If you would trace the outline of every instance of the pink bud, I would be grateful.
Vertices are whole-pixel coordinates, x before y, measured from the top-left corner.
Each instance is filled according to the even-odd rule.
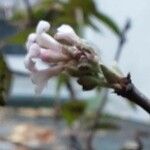
[[[49,22],[42,20],[38,23],[36,30],[36,33],[39,34],[43,33],[44,32],[48,32],[49,28],[50,30],[50,26]]]
[[[26,46],[27,52],[29,50],[31,45],[36,42],[36,34],[35,33],[31,33],[28,37],[26,44]]]
[[[35,70],[35,61],[34,63],[33,58],[37,58],[40,54],[40,47],[35,43],[31,45],[29,50],[25,58],[25,59],[24,63],[26,68],[31,71]]]
[[[39,70],[31,72],[31,78],[32,82],[36,85],[35,92],[39,94],[40,94],[46,85],[50,77],[57,75],[62,72],[62,71],[64,67],[63,65],[59,65],[45,69],[41,70]]]
[[[57,51],[53,51],[49,49],[45,49],[41,48],[40,54],[40,58],[45,62],[50,63],[57,63],[61,61],[66,61],[70,59],[69,56],[62,54],[62,52],[58,53]]]
[[[57,32],[54,37],[56,40],[65,42],[66,43],[70,45],[77,45],[75,44],[79,43],[80,38],[79,38],[71,26],[67,25],[61,25],[57,30]]]

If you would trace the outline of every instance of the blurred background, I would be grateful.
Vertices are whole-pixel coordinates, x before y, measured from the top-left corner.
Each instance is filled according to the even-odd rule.
[[[133,81],[142,93],[150,97],[149,87],[150,79],[150,65],[149,61],[150,51],[150,7],[150,2],[146,0],[141,1],[135,0],[130,1],[116,0],[111,1],[101,0],[8,0],[1,0],[0,3],[0,104],[6,106],[0,107],[0,150],[26,149],[65,150],[85,150],[119,150],[134,147],[135,150],[139,148],[146,150],[150,150],[150,116],[145,111],[122,98],[105,89],[97,89],[85,92],[77,83],[75,79],[71,79],[63,75],[56,78],[50,79],[49,83],[40,96],[36,96],[34,92],[34,86],[30,80],[28,71],[24,68],[24,58],[26,53],[25,44],[27,37],[30,33],[35,31],[35,28],[39,20],[46,20],[51,23],[52,27],[50,33],[51,34],[55,33],[58,26],[62,24],[70,24],[80,36],[86,39],[95,49],[100,56],[103,62],[109,66],[113,66],[115,59],[120,69],[125,75],[130,71]],[[116,59],[116,54],[119,57]]]

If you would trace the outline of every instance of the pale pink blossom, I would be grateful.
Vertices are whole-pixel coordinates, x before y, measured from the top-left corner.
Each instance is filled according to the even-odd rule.
[[[80,44],[80,39],[75,32],[71,26],[67,25],[63,24],[65,25],[61,25],[57,30],[57,32],[54,37],[56,40],[61,41],[67,44],[72,45],[78,45],[79,42]]]
[[[59,51],[61,47],[60,45],[53,37],[46,33],[46,31],[47,33],[50,27],[50,24],[48,22],[44,21],[40,21],[37,26],[36,31],[37,34],[36,41],[39,45],[39,46],[47,49],[51,49],[54,50]]]
[[[31,33],[28,37],[26,44],[26,46],[27,52],[29,50],[31,45],[36,42],[36,34],[35,33]]]
[[[25,63],[25,67],[29,70],[32,82],[35,84],[35,92],[39,94],[41,93],[44,88],[47,84],[48,81],[51,77],[56,76],[64,71],[68,72],[66,68],[77,67],[78,70],[78,63],[83,63],[85,59],[86,60],[90,61],[95,60],[95,56],[96,56],[84,41],[78,37],[73,28],[68,25],[63,25],[58,28],[57,32],[54,37],[56,38],[53,38],[50,34],[49,36],[48,32],[50,28],[50,24],[48,22],[44,21],[40,21],[37,26],[36,31],[35,33],[31,33],[28,37],[26,44],[27,52],[24,63]],[[42,62],[45,66],[41,67],[40,68],[39,62]],[[62,43],[64,42],[65,44]]]
[[[28,37],[26,44],[27,52],[28,52],[25,58],[25,66],[30,72],[31,77],[32,81],[35,85],[35,89],[36,93],[41,93],[43,89],[46,85],[50,77],[57,75],[63,71],[65,64],[69,61],[70,57],[71,56],[66,53],[64,53],[64,50],[62,45],[58,42],[51,36],[47,33],[50,27],[50,25],[48,22],[44,21],[40,21],[37,26],[36,31],[35,33],[31,33]],[[44,68],[40,69],[38,62],[41,61],[47,64],[48,67],[43,69]]]
[[[47,21],[41,20],[38,24],[36,28],[36,33],[39,34],[43,33],[44,32],[48,32],[49,28],[50,30],[50,25]]]
[[[56,63],[69,60],[70,58],[66,55],[61,52],[59,53],[60,52],[56,52],[50,49],[46,50],[48,49],[41,48],[40,52],[40,56],[41,60],[45,61],[43,62],[52,63]]]
[[[59,73],[63,71],[64,67],[63,65],[55,65],[57,66],[47,68],[47,69],[33,71],[31,75],[31,79],[32,81],[35,85],[35,90],[36,94],[41,94],[41,93],[46,85],[47,85],[47,83],[49,79],[50,78],[59,74]]]
[[[25,58],[24,63],[26,68],[30,71],[35,71],[36,70],[35,65],[35,63],[33,59],[35,58],[39,58],[37,57],[40,56],[40,47],[38,46],[39,45],[35,43],[31,45]]]

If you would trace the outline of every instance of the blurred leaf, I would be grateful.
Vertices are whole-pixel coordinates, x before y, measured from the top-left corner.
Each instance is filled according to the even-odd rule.
[[[37,20],[40,20],[42,17],[44,21],[45,17],[46,9],[39,9],[34,11],[36,12],[34,14],[36,15],[34,15]]]
[[[64,73],[60,74],[57,81],[56,90],[56,94],[58,95],[62,86],[66,85],[66,84],[70,78],[69,77],[67,74],[62,74]]]
[[[117,123],[109,122],[99,122],[95,127],[96,131],[97,129],[110,130],[118,130],[120,128],[118,124],[117,126]]]
[[[99,130],[116,130],[120,129],[120,125],[118,125],[118,123],[120,120],[120,118],[115,116],[111,114],[102,113],[97,116],[95,111],[91,111],[91,113],[87,113],[84,115],[84,119],[82,116],[81,123],[83,128],[87,130],[92,130],[90,129]],[[96,124],[95,121],[93,125],[93,122],[96,118]]]
[[[57,0],[58,1],[50,0],[43,0],[32,8],[33,10],[33,14],[36,21],[37,22],[42,19],[45,20],[50,21],[52,25],[55,29],[63,23],[71,25],[76,31],[79,35],[81,33],[82,27],[80,26],[90,26],[95,30],[99,32],[100,30],[100,28],[95,25],[91,20],[91,16],[93,16],[97,18],[98,20],[102,22],[107,26],[115,33],[120,36],[120,30],[116,23],[109,17],[102,13],[103,12],[98,12],[94,0],[86,0],[86,3],[85,1],[77,0],[69,0],[66,2],[61,1]],[[14,15],[14,16],[18,21],[18,18],[23,19],[28,19],[24,12],[21,12]],[[79,25],[77,14],[76,15],[77,10],[81,10],[81,14],[83,19],[83,24],[81,25],[82,24]],[[28,21],[30,22],[34,21],[32,20]]]
[[[14,35],[9,37],[10,38],[5,39],[8,40],[6,41],[12,44],[23,44],[24,45],[28,36],[32,31],[33,33],[35,29],[29,28],[27,29],[23,30],[25,31],[18,32],[18,33]]]
[[[2,54],[0,54],[0,105],[5,105],[5,101],[7,97],[7,95],[9,92],[11,81],[11,73],[6,64],[4,60],[4,58]]]
[[[15,12],[12,17],[11,20],[14,21],[18,21],[22,20],[27,19],[27,17],[25,13],[18,11],[19,12]]]
[[[95,31],[100,32],[101,32],[100,28],[95,25],[90,19],[87,23],[87,25],[88,23],[90,27],[91,26]]]
[[[100,20],[107,26],[115,33],[119,36],[121,35],[121,31],[116,23],[109,17],[103,13],[101,11],[101,13],[97,11],[95,11],[94,15]]]
[[[82,10],[85,23],[87,24],[85,25],[89,25],[91,26],[98,31],[95,25],[90,22],[90,16],[94,16],[95,17],[102,22],[107,26],[115,33],[119,36],[120,36],[121,32],[119,28],[115,22],[109,17],[103,13],[98,11],[96,7],[95,2],[92,0],[86,0],[86,3],[85,1],[77,0],[70,0],[67,5],[66,7],[68,8],[67,10],[70,14],[74,15],[75,10],[78,8],[80,8]],[[70,13],[71,12],[73,13]]]
[[[68,124],[69,125],[70,125],[77,119],[82,115],[86,107],[86,102],[84,101],[70,100],[72,101],[69,101],[63,104],[62,107],[62,115]]]
[[[96,10],[94,9],[96,9],[95,4],[93,0],[86,0],[86,2],[82,0],[83,1],[79,0],[69,0],[67,6],[69,8],[69,12],[71,10],[73,10],[77,8],[81,8],[83,11],[84,15],[88,14],[86,15],[88,15],[92,12]]]

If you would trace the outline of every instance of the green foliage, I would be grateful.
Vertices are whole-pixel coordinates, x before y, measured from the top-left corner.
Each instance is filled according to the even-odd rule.
[[[14,35],[7,38],[6,40],[8,43],[15,44],[20,44],[24,45],[25,43],[25,38],[26,40],[28,36],[32,31],[33,33],[35,29],[29,28],[28,28],[24,30],[19,32]]]
[[[62,115],[68,124],[68,125],[72,125],[72,123],[82,115],[86,107],[86,102],[84,101],[70,100],[72,101],[69,101],[65,103],[62,105],[62,110],[61,108],[62,112]]]
[[[121,32],[118,26],[110,17],[105,14],[101,12],[102,13],[96,12],[95,11],[95,15],[100,21],[101,19],[102,24],[103,23],[108,27],[115,33],[119,36],[121,35]]]
[[[12,17],[11,20],[13,21],[17,21],[24,20],[26,18],[27,20],[27,17],[25,13],[15,12]]]
[[[115,122],[119,122],[121,119],[118,117],[114,116],[110,114],[102,113],[99,114],[99,116],[97,116],[95,111],[90,112],[92,113],[87,113],[83,116],[85,117],[82,117],[81,121],[80,121],[82,125],[82,128],[88,130],[88,131],[91,130],[119,130],[120,128],[120,126]]]
[[[46,20],[50,22],[52,26],[51,30],[55,29],[62,24],[68,24],[72,26],[76,31],[79,34],[81,34],[81,30],[86,26],[92,27],[95,31],[100,31],[100,27],[96,27],[98,26],[91,20],[91,17],[94,17],[104,24],[109,28],[117,35],[120,37],[121,32],[118,26],[113,20],[113,19],[109,17],[97,9],[94,0],[85,0],[87,1],[79,0],[68,0],[68,2],[63,2],[59,0],[44,0],[42,1],[32,8],[32,14],[33,16],[32,20],[27,20],[29,19],[27,13],[31,13],[31,12],[23,12],[25,11],[16,12],[12,18],[13,18],[14,21],[15,19],[20,22],[22,20],[24,20],[24,22],[30,22],[28,23],[27,24],[27,29],[30,25],[30,28],[35,28],[35,24],[40,20]],[[15,43],[22,44],[25,40],[26,35],[30,32],[26,31],[20,31],[24,33],[20,34],[15,37],[13,37],[10,41]]]
[[[0,105],[4,105],[5,103],[6,97],[9,91],[11,79],[11,73],[8,68],[6,64],[2,55],[1,53],[0,55]]]
[[[99,28],[91,21],[90,17],[93,16],[97,18],[95,19],[97,19],[103,23],[108,27],[116,34],[119,36],[120,36],[121,32],[117,24],[109,17],[105,14],[101,12],[98,11],[95,4],[93,0],[86,0],[86,2],[82,0],[83,1],[79,0],[70,0],[67,5],[66,8],[66,13],[69,13],[71,15],[75,15],[76,8],[77,9],[81,9],[81,10],[83,14],[83,20],[85,25],[91,26],[94,30],[99,31]],[[75,19],[75,16],[74,17]]]

